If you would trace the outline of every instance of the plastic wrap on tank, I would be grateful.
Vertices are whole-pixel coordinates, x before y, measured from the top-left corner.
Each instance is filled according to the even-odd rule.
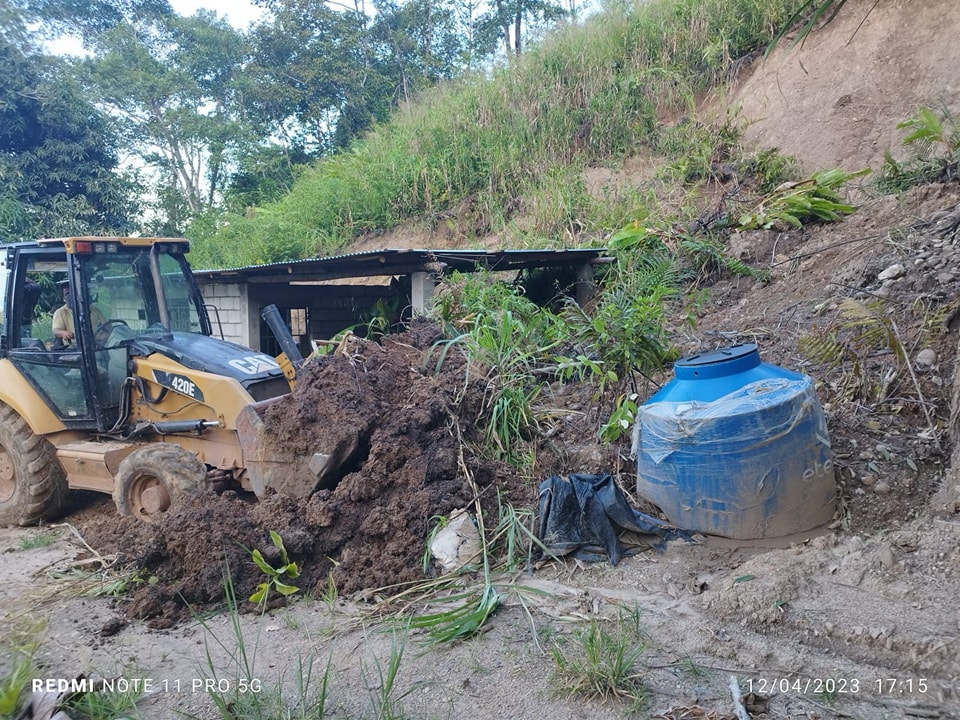
[[[795,428],[819,403],[809,381],[772,378],[753,382],[713,402],[660,402],[641,407],[644,449],[659,464],[672,453],[685,447],[694,438],[699,445],[699,453],[711,454],[710,445],[723,452],[749,450],[753,447],[777,441]],[[735,434],[732,438],[723,434],[730,426],[735,428]]]
[[[687,529],[741,539],[783,536],[811,529],[828,522],[834,514],[836,493],[829,438],[820,404],[809,377],[769,378],[754,381],[713,401],[655,402],[642,406],[634,433],[638,460],[638,493],[658,505],[673,524]]]

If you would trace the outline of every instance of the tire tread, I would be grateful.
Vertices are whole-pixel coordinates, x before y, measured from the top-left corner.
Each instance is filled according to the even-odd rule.
[[[66,503],[67,489],[65,474],[56,457],[55,447],[45,438],[34,433],[24,419],[10,406],[0,402],[0,445],[4,446],[14,466],[16,488],[10,499],[0,503],[0,525],[30,525],[55,518],[62,512]]]

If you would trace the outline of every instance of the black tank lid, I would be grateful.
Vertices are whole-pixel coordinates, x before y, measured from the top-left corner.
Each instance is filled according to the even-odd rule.
[[[758,352],[758,345],[750,343],[751,344],[740,344],[714,350],[703,353],[686,356],[677,360],[674,366],[691,367],[700,367],[734,361]]]

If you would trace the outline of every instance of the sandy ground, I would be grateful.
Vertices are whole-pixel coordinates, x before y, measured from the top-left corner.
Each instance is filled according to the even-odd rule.
[[[261,616],[245,614],[240,621],[252,672],[237,672],[236,636],[228,615],[185,622],[169,630],[152,631],[136,623],[124,627],[122,608],[107,597],[69,599],[70,592],[90,587],[76,581],[49,582],[50,571],[91,556],[68,528],[54,528],[62,538],[47,549],[17,550],[17,543],[37,530],[0,531],[2,600],[7,620],[47,617],[48,627],[39,657],[47,678],[72,678],[81,672],[148,683],[151,691],[137,703],[138,718],[173,718],[179,710],[204,718],[217,717],[203,688],[215,675],[224,688],[247,678],[269,689],[282,685],[295,697],[298,658],[313,659],[317,675],[328,663],[331,669],[328,711],[334,717],[375,717],[381,669],[388,667],[394,642],[405,648],[394,698],[410,717],[537,717],[546,712],[557,718],[622,717],[629,714],[624,704],[564,697],[550,653],[552,646],[575,647],[574,637],[593,617],[615,627],[625,608],[635,615],[645,647],[637,667],[651,696],[640,717],[729,717],[732,709],[727,682],[735,675],[744,691],[767,697],[770,718],[959,718],[956,593],[960,584],[960,521],[924,520],[869,538],[825,532],[778,541],[744,543],[711,538],[695,543],[671,541],[664,552],[651,551],[623,560],[619,566],[563,564],[500,580],[505,603],[480,638],[426,652],[422,634],[400,635],[354,602],[305,600]],[[681,708],[703,708],[704,715],[682,715]]]

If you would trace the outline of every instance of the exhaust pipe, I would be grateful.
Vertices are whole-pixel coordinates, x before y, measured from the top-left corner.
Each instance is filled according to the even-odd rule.
[[[304,359],[290,331],[275,304],[271,304],[261,309],[261,317],[271,330],[281,349],[295,370],[299,370],[304,363]]]

